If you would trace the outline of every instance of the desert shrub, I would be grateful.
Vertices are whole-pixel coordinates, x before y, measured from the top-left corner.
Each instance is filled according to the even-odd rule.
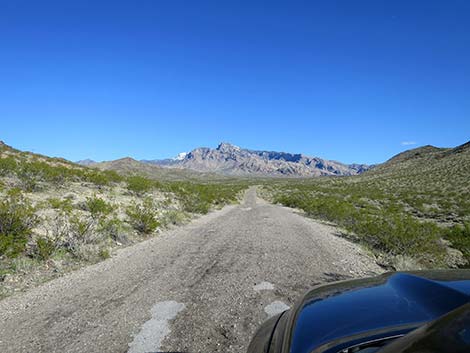
[[[466,267],[470,267],[470,224],[468,222],[462,225],[456,225],[443,231],[444,238],[450,241],[452,246],[453,247],[461,251],[464,257],[467,262]]]
[[[55,209],[65,211],[63,212],[69,213],[73,210],[73,206],[71,200],[69,199],[64,199],[62,200],[58,198],[49,198],[47,201],[51,207]]]
[[[27,192],[33,192],[38,190],[39,188],[39,180],[40,178],[38,174],[32,169],[27,167],[27,165],[23,165],[17,172],[17,176],[19,181],[18,186],[18,187]]]
[[[61,210],[51,218],[46,221],[48,222],[43,222],[43,226],[47,235],[48,239],[53,239],[57,246],[58,247],[67,248],[68,243],[68,239],[70,235],[70,228],[69,215],[70,213]]]
[[[445,253],[445,249],[440,241],[440,228],[432,222],[421,222],[403,212],[403,208],[396,203],[388,202],[385,206],[377,207],[363,204],[360,198],[356,197],[349,198],[336,196],[326,196],[318,193],[314,194],[304,191],[302,192],[280,193],[274,197],[274,201],[289,207],[299,208],[305,211],[309,216],[333,222],[352,232],[363,242],[375,250],[394,256],[401,255],[413,257],[430,267],[438,266]]]
[[[16,170],[17,166],[17,164],[14,158],[10,157],[6,157],[4,158],[0,158],[0,176],[6,176],[12,173]]]
[[[107,248],[102,248],[100,249],[98,254],[100,258],[104,260],[105,259],[111,258],[110,257],[111,255],[109,249]]]
[[[184,211],[192,213],[202,214],[206,214],[210,211],[211,204],[202,198],[200,194],[194,194],[192,195],[184,195],[180,200],[182,204],[183,208]]]
[[[11,189],[6,196],[0,203],[0,256],[15,257],[17,256],[25,250],[26,244],[32,232],[32,228],[37,224],[38,220],[34,213],[34,209],[31,204],[21,193],[18,189]]]
[[[89,171],[84,175],[84,179],[89,182],[98,185],[102,186],[107,185],[110,183],[110,179],[105,173],[98,171]]]
[[[137,176],[131,176],[127,178],[127,188],[131,191],[139,195],[141,195],[151,190],[153,187],[155,183],[151,180],[145,177],[135,175]]]
[[[38,162],[40,163],[36,168],[41,171],[42,180],[48,182],[52,183],[57,186],[64,184],[71,179],[72,174],[71,169],[64,166],[53,166],[47,163],[43,162]]]
[[[74,258],[81,261],[92,263],[95,263],[106,258],[110,256],[105,257],[107,252],[109,256],[109,252],[106,247],[103,246],[103,244],[94,244],[78,243],[71,253]]]
[[[92,183],[99,186],[103,186],[108,185],[112,183],[116,183],[120,182],[124,180],[124,178],[116,172],[111,170],[102,171],[96,170],[86,170],[76,169],[74,174],[82,180]]]
[[[124,178],[115,171],[111,170],[108,170],[100,172],[107,178],[108,182],[112,182],[116,183],[120,182],[124,180]]]
[[[360,236],[368,244],[380,251],[393,255],[406,255],[421,259],[423,263],[442,260],[445,250],[443,246],[439,241],[440,228],[432,222],[420,222],[414,219],[410,216],[396,214],[388,217],[362,216],[350,229]]]
[[[73,213],[59,212],[48,222],[46,230],[47,234],[47,238],[51,242],[43,244],[46,250],[53,246],[55,252],[65,251],[70,254],[76,259],[88,261],[94,261],[100,258],[99,251],[102,246],[103,242],[106,238],[100,230],[99,222],[92,217],[77,213]]]
[[[112,205],[108,203],[104,200],[96,196],[92,196],[94,197],[87,197],[85,202],[84,205],[84,209],[89,212],[90,212],[92,217],[95,218],[101,217],[110,214],[113,210],[114,209]]]
[[[194,213],[206,214],[213,205],[220,206],[236,201],[238,194],[247,186],[242,184],[228,184],[216,183],[204,184],[189,182],[174,182],[172,183],[168,183],[163,186],[163,190],[171,192],[176,195],[182,206],[184,211]]]
[[[173,225],[179,225],[185,222],[186,218],[186,216],[183,212],[176,210],[170,210],[166,212],[165,212],[162,217],[160,221],[164,226]]]
[[[35,248],[35,256],[41,260],[45,260],[49,259],[56,249],[56,245],[55,241],[46,237],[40,237],[36,239]]]
[[[96,242],[97,238],[94,231],[95,226],[96,222],[93,218],[89,217],[82,217],[76,214],[69,217],[70,227],[70,237],[74,239],[75,242],[82,243],[92,243]]]
[[[113,240],[122,244],[127,242],[128,240],[126,228],[124,222],[117,218],[113,218],[109,219],[105,219],[101,220],[98,227],[98,231],[102,233],[107,237]]]
[[[127,207],[126,212],[131,226],[139,232],[143,234],[148,234],[153,232],[160,225],[156,218],[156,213],[155,213],[152,200],[149,198],[145,198],[142,204],[133,203]]]

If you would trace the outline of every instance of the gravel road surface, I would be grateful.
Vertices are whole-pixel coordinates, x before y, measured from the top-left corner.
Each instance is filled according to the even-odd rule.
[[[69,274],[26,292],[0,301],[0,352],[133,352],[205,352],[245,352],[250,339],[258,326],[269,317],[291,306],[300,295],[313,285],[334,280],[372,275],[382,271],[371,258],[357,245],[335,235],[335,228],[308,219],[288,208],[269,204],[257,197],[255,188],[249,188],[241,205],[226,207],[176,229],[164,232],[157,237],[121,250],[111,259]]]

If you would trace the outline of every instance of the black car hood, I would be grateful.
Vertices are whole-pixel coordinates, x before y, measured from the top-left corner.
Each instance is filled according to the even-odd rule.
[[[435,352],[462,353],[468,353],[470,350],[470,302],[456,309],[436,320],[420,327],[404,337],[387,345],[376,353],[412,353]]]
[[[400,336],[465,304],[470,301],[470,271],[428,271],[413,273],[389,273],[373,278],[340,282],[315,288],[306,294],[301,302],[288,314],[291,328],[283,344],[288,344],[288,349],[282,351],[294,353],[329,352],[331,350],[337,352],[339,347],[346,348],[357,338],[358,342],[365,337],[372,339],[377,338]]]

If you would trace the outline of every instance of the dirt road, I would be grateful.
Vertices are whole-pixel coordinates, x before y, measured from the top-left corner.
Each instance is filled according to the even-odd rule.
[[[0,352],[191,352],[245,352],[248,342],[259,324],[270,316],[292,305],[298,296],[315,284],[338,279],[370,275],[382,271],[360,247],[334,235],[335,229],[308,219],[287,208],[269,204],[257,198],[256,191],[253,187],[248,191],[242,204],[211,213],[177,229],[165,232],[153,239],[121,250],[110,259],[59,278],[27,292],[4,300],[0,302]]]

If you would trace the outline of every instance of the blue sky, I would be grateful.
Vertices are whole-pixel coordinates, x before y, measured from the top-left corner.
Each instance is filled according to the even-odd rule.
[[[298,152],[346,162],[374,163],[383,161],[400,151],[420,145],[454,146],[470,140],[470,1],[397,0],[343,1],[84,1],[37,1],[5,0],[0,3],[0,139],[18,148],[75,160],[86,158],[105,160],[128,156],[140,159],[164,158],[200,146],[215,147],[219,141],[228,141],[247,148]]]

